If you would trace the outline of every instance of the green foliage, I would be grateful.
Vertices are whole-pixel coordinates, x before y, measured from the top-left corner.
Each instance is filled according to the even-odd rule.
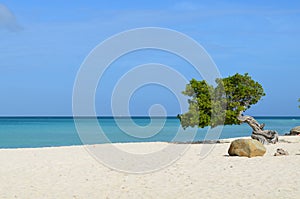
[[[300,98],[299,97],[298,102],[300,102]],[[298,107],[300,108],[300,104]]]
[[[182,127],[184,128],[197,126],[202,128],[206,126],[216,127],[223,124],[227,125],[238,124],[242,123],[237,118],[240,112],[247,110],[254,104],[256,104],[265,94],[261,85],[253,80],[248,74],[241,75],[237,73],[233,76],[216,80],[217,86],[208,85],[205,81],[199,81],[192,79],[183,92],[183,94],[191,98],[188,101],[189,105],[189,109],[187,113],[181,114],[177,116],[180,120]]]

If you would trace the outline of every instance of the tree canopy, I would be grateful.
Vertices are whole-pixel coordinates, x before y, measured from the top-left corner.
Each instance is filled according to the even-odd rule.
[[[265,94],[262,86],[251,78],[247,73],[243,75],[236,73],[238,74],[224,78],[216,79],[216,86],[208,85],[204,80],[200,81],[193,79],[186,85],[186,89],[182,93],[188,97],[189,108],[188,112],[177,116],[180,120],[182,127],[184,128],[197,126],[202,128],[208,126],[214,127],[225,124],[226,125],[239,124],[243,123],[238,118],[240,113],[250,108],[252,105],[257,103]]]

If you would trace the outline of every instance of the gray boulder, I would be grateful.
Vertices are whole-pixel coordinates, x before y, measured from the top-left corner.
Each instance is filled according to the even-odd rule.
[[[290,134],[288,135],[299,135],[300,133],[300,126],[298,126],[290,130]]]
[[[231,156],[238,156],[249,157],[249,158],[258,156],[262,156],[266,153],[266,149],[262,143],[254,139],[237,139],[232,142],[228,151],[228,154]]]

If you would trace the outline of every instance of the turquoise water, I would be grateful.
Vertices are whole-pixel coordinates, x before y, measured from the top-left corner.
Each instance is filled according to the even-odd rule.
[[[73,118],[69,117],[2,117],[0,120],[0,148],[24,148],[41,147],[58,146],[81,145],[82,143],[77,132]],[[180,128],[180,124],[177,118],[167,118],[163,127],[157,134],[148,138],[140,138],[134,137],[123,132],[117,125],[113,118],[98,118],[99,123],[102,127],[103,131],[110,141],[114,143],[135,142],[149,142],[164,141],[168,142],[173,141],[188,141],[193,129],[184,130]],[[259,122],[266,124],[266,129],[270,129],[278,131],[282,135],[288,132],[292,128],[296,126],[300,126],[300,117],[255,117]],[[152,118],[153,128],[149,128],[145,127],[151,122],[150,118],[142,117],[144,118],[133,118],[134,122],[144,128],[137,128],[131,123],[129,118],[119,118],[121,124],[131,131],[141,135],[151,132],[158,125],[162,122],[163,118]],[[249,136],[251,135],[251,130],[249,126],[245,124],[241,125],[225,126],[220,136],[221,139],[234,137]],[[202,129],[198,129],[196,134],[195,141],[204,139],[207,133],[207,128]],[[79,121],[84,125],[89,126],[89,118],[83,119],[83,118]],[[178,130],[183,133],[174,140],[174,138]],[[95,140],[95,143],[104,143],[107,141],[101,140]]]

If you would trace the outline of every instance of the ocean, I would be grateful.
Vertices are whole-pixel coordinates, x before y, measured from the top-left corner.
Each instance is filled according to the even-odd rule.
[[[0,117],[0,148],[27,148],[46,147],[61,146],[82,145],[81,136],[78,134],[73,117]],[[109,142],[114,143],[143,142],[182,142],[189,141],[191,133],[196,130],[197,132],[193,141],[200,141],[204,139],[207,134],[208,127],[201,129],[189,128],[184,130],[180,127],[180,123],[178,119],[174,117],[162,118],[152,118],[144,117],[124,118],[118,118],[118,124],[122,126],[122,130],[117,124],[114,118],[110,117],[101,117],[97,119],[104,133],[108,140],[94,139],[94,143],[105,143]],[[289,132],[294,126],[300,126],[300,117],[254,117],[261,123],[266,123],[265,129],[276,130],[281,136]],[[252,131],[250,127],[246,124],[239,125],[225,126],[220,135],[220,139],[238,137],[250,136]],[[81,118],[79,122],[87,127],[85,133],[89,133],[90,118]],[[177,132],[180,132],[180,136],[176,136]],[[147,127],[152,120],[151,126]],[[131,132],[135,134],[133,136]]]

